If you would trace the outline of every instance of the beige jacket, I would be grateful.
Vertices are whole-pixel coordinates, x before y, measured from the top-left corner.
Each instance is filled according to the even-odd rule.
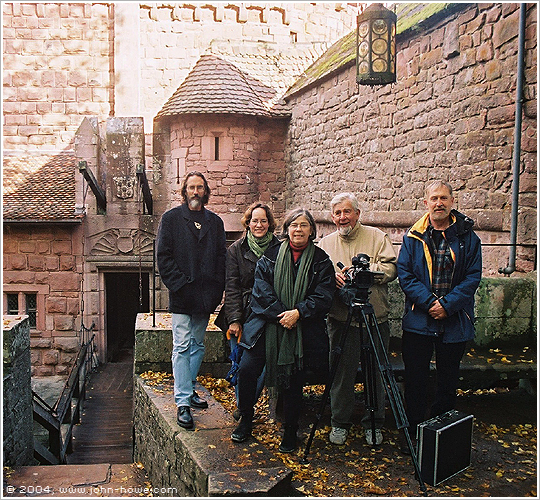
[[[321,239],[318,246],[327,252],[331,259],[338,273],[339,269],[336,264],[340,262],[349,267],[353,257],[360,253],[370,255],[370,270],[385,272],[381,282],[373,285],[370,290],[369,302],[373,305],[378,324],[388,320],[389,303],[388,298],[388,288],[387,283],[397,278],[396,255],[390,239],[387,234],[376,228],[362,225],[359,221],[349,235],[341,236],[337,231],[326,236]],[[348,308],[339,298],[336,293],[329,315],[334,319],[345,322],[347,318]]]

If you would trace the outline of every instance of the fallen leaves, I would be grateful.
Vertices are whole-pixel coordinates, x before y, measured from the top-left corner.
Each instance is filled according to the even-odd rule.
[[[394,428],[384,429],[384,444],[378,449],[365,446],[363,429],[358,425],[353,425],[345,446],[337,447],[329,444],[328,437],[331,429],[329,425],[319,424],[310,452],[308,465],[300,463],[312,421],[301,427],[302,446],[295,453],[287,454],[277,452],[281,439],[280,423],[265,389],[256,407],[253,434],[258,442],[274,453],[273,461],[281,463],[293,471],[292,483],[299,494],[315,497],[357,497],[362,496],[417,497],[422,494],[409,457],[400,454],[397,447],[398,433]],[[501,496],[515,496],[519,491],[521,496],[536,496],[536,426],[532,424],[521,424],[502,426],[475,421],[473,451],[473,462],[470,468],[436,487],[428,487],[429,496],[462,496],[466,497]],[[226,380],[206,376],[197,378],[230,413],[236,408],[234,390]],[[304,402],[318,411],[324,386],[307,386],[304,391]],[[253,449],[258,443],[246,443],[245,447],[239,449],[236,465],[249,466],[256,455]],[[473,397],[488,395],[492,398],[509,391],[505,388],[460,391],[460,395]],[[357,384],[355,388],[358,399],[362,398],[363,384]],[[490,462],[492,457],[502,457],[497,465]],[[494,352],[498,358],[504,357]],[[509,464],[505,459],[512,460]]]

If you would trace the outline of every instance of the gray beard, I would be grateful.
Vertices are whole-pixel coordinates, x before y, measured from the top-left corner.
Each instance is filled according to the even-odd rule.
[[[339,227],[338,229],[338,233],[342,236],[348,236],[351,232],[353,228],[349,225],[350,226],[343,227]]]
[[[202,206],[202,200],[199,198],[193,198],[189,200],[188,204],[189,208],[193,210],[197,210],[201,208]]]

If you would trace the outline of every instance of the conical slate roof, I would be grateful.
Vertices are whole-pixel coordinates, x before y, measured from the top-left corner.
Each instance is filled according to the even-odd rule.
[[[209,113],[214,114],[237,114],[263,116],[283,115],[283,109],[272,111],[270,103],[277,93],[275,89],[270,88],[254,78],[241,71],[234,65],[222,58],[212,55],[203,55],[181,85],[158,113],[157,117],[185,114]]]

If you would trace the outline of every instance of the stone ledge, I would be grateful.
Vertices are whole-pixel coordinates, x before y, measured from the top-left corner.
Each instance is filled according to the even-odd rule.
[[[134,376],[134,459],[144,465],[153,487],[173,492],[172,496],[287,496],[291,494],[292,471],[256,440],[236,445],[229,438],[236,424],[233,419],[205,388],[199,386],[197,390],[209,403],[209,409],[192,409],[195,425],[195,431],[181,429],[176,422],[176,408],[172,395],[146,385],[140,377]]]
[[[472,346],[463,357],[460,366],[459,389],[484,389],[507,383],[508,381],[537,380],[537,360],[535,347],[527,350],[515,347],[493,350]],[[397,339],[391,338],[389,357],[390,364],[397,381],[403,381],[404,373],[404,364],[402,358],[400,345]],[[359,366],[356,379],[357,383],[363,381],[361,367]],[[435,358],[433,357],[430,366],[431,373],[436,374]]]

